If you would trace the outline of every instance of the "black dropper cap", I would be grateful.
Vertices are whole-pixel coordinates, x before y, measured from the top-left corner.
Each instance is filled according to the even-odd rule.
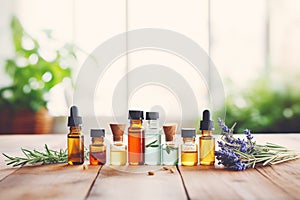
[[[214,130],[214,124],[212,120],[210,120],[210,114],[209,110],[204,110],[203,115],[203,117],[200,123],[200,130]]]
[[[143,111],[135,110],[129,110],[129,112],[128,119],[139,120],[143,120],[144,118],[144,116]]]
[[[196,132],[195,128],[182,128],[181,132],[181,136],[184,138],[195,138],[196,136]]]
[[[90,134],[91,137],[105,137],[105,129],[91,129]]]
[[[78,108],[76,106],[72,106],[70,109],[70,116],[68,118],[68,126],[80,126],[82,123],[82,117],[80,116],[78,116]]]
[[[146,112],[146,120],[157,120],[159,117],[159,112]]]

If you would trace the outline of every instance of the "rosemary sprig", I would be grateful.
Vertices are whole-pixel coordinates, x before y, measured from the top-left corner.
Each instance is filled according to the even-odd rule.
[[[167,154],[170,154],[170,152],[177,149],[176,147],[171,146],[167,145],[165,151],[166,149]]]
[[[146,148],[151,147],[159,147],[159,145],[158,144],[154,144],[159,140],[154,140],[156,141],[151,142],[145,146]]]
[[[6,163],[7,161],[7,165],[11,165],[14,167],[19,166],[23,166],[29,164],[33,165],[38,164],[47,164],[62,163],[66,163],[68,158],[67,151],[68,150],[64,150],[60,149],[59,151],[49,149],[47,145],[45,143],[44,149],[45,147],[45,152],[41,152],[36,150],[30,150],[22,148],[21,149],[25,157],[16,157],[8,156],[7,154],[3,153],[2,154],[7,158]]]

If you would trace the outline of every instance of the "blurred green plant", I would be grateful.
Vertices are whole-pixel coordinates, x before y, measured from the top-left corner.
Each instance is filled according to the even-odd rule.
[[[72,63],[76,62],[76,56],[74,52],[74,46],[70,44],[66,44],[60,49],[49,48],[49,45],[43,45],[27,33],[22,26],[19,20],[15,17],[13,17],[11,23],[11,29],[14,48],[14,54],[11,58],[6,60],[5,70],[11,79],[12,83],[9,85],[0,89],[0,108],[8,108],[16,110],[21,109],[29,109],[36,111],[46,106],[49,95],[49,91],[57,84],[62,82],[64,78],[71,78],[71,73]],[[45,32],[45,39],[54,42],[53,38],[51,38],[51,34]]]
[[[246,127],[252,131],[257,133],[270,132],[300,132],[300,93],[296,89],[295,85],[287,83],[287,81],[276,88],[278,85],[268,79],[260,78],[246,90],[244,90],[239,93],[232,94],[227,97],[226,106],[226,123],[231,124],[237,123],[238,125],[236,129],[238,133],[242,133],[243,131],[242,127]]]

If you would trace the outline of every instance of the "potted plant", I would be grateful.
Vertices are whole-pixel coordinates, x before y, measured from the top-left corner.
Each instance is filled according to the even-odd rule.
[[[47,104],[50,89],[54,87],[56,84],[61,83],[64,78],[71,76],[71,69],[70,62],[64,62],[66,59],[76,61],[76,57],[74,53],[72,45],[65,45],[62,49],[49,51],[50,50],[44,48],[40,43],[26,32],[17,18],[13,16],[11,23],[12,36],[14,48],[14,54],[11,58],[6,60],[5,69],[6,72],[11,79],[11,84],[0,89],[0,133],[47,133],[51,130],[53,119],[48,113]],[[47,39],[51,39],[48,33]]]

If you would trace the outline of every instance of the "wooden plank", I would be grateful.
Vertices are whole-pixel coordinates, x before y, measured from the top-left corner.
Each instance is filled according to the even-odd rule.
[[[218,166],[214,167],[196,166],[198,167],[187,167],[179,166],[179,169],[182,176],[189,195],[191,199],[207,198],[216,199],[222,199],[226,198],[235,199],[285,199],[297,196],[289,194],[293,192],[299,196],[299,193],[295,193],[299,185],[299,172],[300,174],[299,160],[293,162],[285,163],[281,165],[256,169],[249,169],[245,171],[239,172],[225,170]],[[268,134],[258,135],[253,135],[258,143],[263,144],[267,142],[271,142],[283,145],[294,150],[299,150],[299,143],[300,135],[298,134]],[[287,182],[291,179],[290,183]],[[293,178],[292,175],[296,175]]]
[[[257,170],[265,177],[269,180],[275,185],[282,190],[289,194],[289,195],[295,199],[300,199],[300,189],[299,191],[300,185],[300,159],[296,160],[287,162],[287,163],[275,165],[268,167],[258,168]]]
[[[29,199],[84,199],[88,193],[98,173],[102,166],[89,166],[87,170],[83,170],[83,165],[71,166],[66,165],[68,164],[52,164],[54,165],[31,166],[27,167],[23,167],[17,170],[12,174],[0,181],[0,199],[20,199],[24,200]]]
[[[277,186],[283,190],[295,199],[300,199],[300,189],[299,191],[300,185],[300,159],[296,159],[298,160],[291,161],[268,167],[257,168],[258,171],[265,177]],[[279,144],[300,152],[300,134],[288,134],[284,135],[282,134],[280,135],[273,135],[269,140],[271,140]],[[267,140],[269,136],[263,135],[261,139]]]
[[[174,166],[175,173],[171,173],[168,171],[164,171],[161,166],[132,166],[116,167],[104,166],[101,171],[100,175],[97,179],[91,192],[88,199],[181,199],[179,200],[187,199],[187,198],[179,173]],[[151,170],[155,172],[154,176],[150,176],[146,173]]]
[[[5,161],[6,159],[2,154],[2,153],[6,153],[7,155],[16,156],[24,156],[21,151],[21,148],[43,150],[45,144],[46,144],[50,147],[48,148],[59,150],[60,148],[65,149],[66,149],[66,137],[68,137],[64,134],[49,134],[45,135],[31,134],[28,134],[24,135],[0,135],[0,181],[4,178],[19,168],[12,168],[11,166],[7,166]]]
[[[254,169],[248,169],[250,170],[235,172],[237,171],[231,171],[219,168],[214,169],[209,167],[200,166],[192,167],[186,167],[180,166],[179,168],[183,178],[188,194],[191,199],[287,199],[291,197],[288,194],[276,186],[267,179],[260,174]]]

